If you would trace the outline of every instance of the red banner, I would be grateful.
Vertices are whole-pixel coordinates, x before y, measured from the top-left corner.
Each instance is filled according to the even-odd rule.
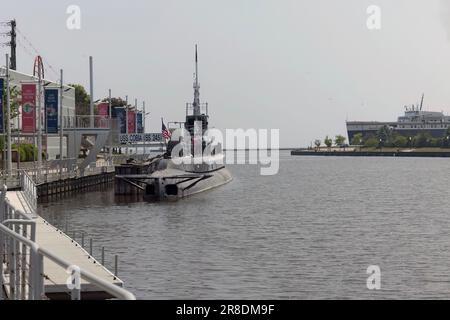
[[[22,84],[22,133],[36,133],[36,84]]]
[[[109,117],[109,103],[99,103],[97,106],[97,110],[96,125],[97,128],[108,128],[107,118]]]
[[[135,112],[129,110],[128,113],[128,133],[136,133],[135,128],[136,120],[135,116]]]

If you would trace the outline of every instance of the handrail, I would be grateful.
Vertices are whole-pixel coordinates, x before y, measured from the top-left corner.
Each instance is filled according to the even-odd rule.
[[[130,292],[122,288],[108,282],[98,277],[87,271],[80,269],[80,274],[81,278],[101,288],[113,296],[120,299],[127,300],[136,300],[135,296]],[[39,247],[38,252],[55,263],[62,267],[67,269],[74,265],[59,257],[55,255],[46,249]]]
[[[64,268],[67,269],[75,265],[55,255],[51,252],[32,241],[15,232],[4,225],[0,223],[0,231],[20,242],[28,246],[36,259],[33,261],[38,262],[44,257]],[[136,300],[135,296],[130,292],[122,288],[108,282],[98,277],[87,271],[80,269],[80,277],[104,290],[112,296],[119,299],[128,300]],[[38,297],[42,297],[44,289],[43,283],[44,278],[43,275],[43,271],[40,270],[39,263],[34,266],[38,273],[35,272],[38,282],[42,282],[34,286],[41,292],[35,292],[34,298]]]
[[[24,171],[20,171],[20,185],[22,189],[24,197],[28,204],[31,208],[33,212],[35,212],[37,208],[37,190],[36,185],[33,180],[28,174],[27,172],[23,170]]]
[[[6,196],[7,189],[4,185],[0,193],[0,230],[0,267],[0,301],[3,297],[3,279],[4,269],[8,264],[9,274],[9,281],[10,291],[13,299],[18,297],[24,299],[26,295],[30,299],[41,299],[45,297],[44,276],[43,265],[44,257],[67,270],[68,268],[76,266],[80,272],[79,277],[100,288],[115,298],[126,300],[136,300],[135,296],[130,292],[91,273],[82,269],[66,260],[59,257],[48,250],[40,246],[35,242],[36,222],[35,218],[24,212],[14,207]],[[21,256],[26,259],[26,247],[30,249],[29,262],[29,269],[25,265],[27,264],[25,259],[24,264],[18,264],[16,259]],[[80,288],[73,287],[72,292],[72,298],[79,298]],[[26,238],[27,233],[26,226],[30,226],[30,239]],[[28,291],[24,288],[28,284]],[[32,208],[32,214],[36,210]],[[4,258],[6,263],[2,262]]]

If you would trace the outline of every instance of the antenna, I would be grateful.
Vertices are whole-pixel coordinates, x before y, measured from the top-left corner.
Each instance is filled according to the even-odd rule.
[[[200,91],[199,93],[200,86],[198,80],[198,56],[197,45],[195,45],[195,73],[194,92],[194,98],[193,107],[194,115],[200,115],[201,112],[200,107]]]
[[[420,107],[420,111],[422,111],[423,104],[424,100],[424,94],[422,94],[422,97]]]

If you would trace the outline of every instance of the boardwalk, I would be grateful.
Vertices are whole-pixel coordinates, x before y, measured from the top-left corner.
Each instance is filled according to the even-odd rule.
[[[35,218],[36,224],[36,242],[39,246],[48,250],[61,258],[66,260],[98,277],[112,284],[122,287],[124,283],[114,275],[97,261],[75,241],[42,218],[38,216]],[[70,298],[70,291],[67,287],[66,282],[69,276],[65,269],[46,258],[44,260],[44,274],[46,279],[44,282],[45,290],[47,297],[58,299],[66,299]],[[26,213],[32,214],[32,210],[28,205],[22,192],[20,191],[9,191],[6,195],[7,199],[14,208],[21,210]],[[82,298],[95,299],[108,298],[109,295],[83,280],[81,280],[81,290]]]

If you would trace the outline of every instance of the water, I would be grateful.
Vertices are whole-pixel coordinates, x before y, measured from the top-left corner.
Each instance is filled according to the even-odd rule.
[[[113,266],[113,253],[119,254],[120,260],[119,276],[139,299],[319,299],[450,298],[450,209],[449,184],[450,161],[446,159],[418,158],[367,158],[291,157],[288,152],[281,152],[279,175],[266,177],[259,175],[259,167],[251,165],[229,165],[234,181],[218,189],[173,203],[121,203],[114,198],[113,188],[88,192],[39,207],[43,217],[63,227],[67,218],[70,230],[84,231],[94,239],[94,255],[100,258],[100,246],[106,246],[107,266]],[[366,288],[367,270],[368,265],[378,265],[381,269],[381,290],[373,291]]]

